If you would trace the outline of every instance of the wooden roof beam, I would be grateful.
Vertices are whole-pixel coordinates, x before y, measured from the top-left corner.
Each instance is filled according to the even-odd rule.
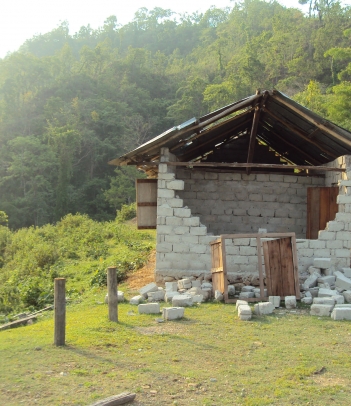
[[[263,108],[263,111],[281,123],[303,139],[308,143],[315,145],[318,149],[322,151],[328,155],[333,157],[334,159],[338,157],[338,155],[323,147],[318,143],[308,138],[308,136],[306,135],[301,131],[281,117],[279,117],[266,108]]]

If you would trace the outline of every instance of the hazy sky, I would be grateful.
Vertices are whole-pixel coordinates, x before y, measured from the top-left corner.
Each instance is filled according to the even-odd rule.
[[[103,25],[104,20],[111,15],[116,15],[118,22],[123,25],[132,20],[136,11],[141,7],[145,7],[150,10],[156,7],[161,7],[165,9],[170,9],[178,13],[192,13],[196,11],[205,12],[212,4],[219,8],[232,7],[234,3],[229,0],[176,0],[124,0],[100,0],[96,1],[76,0],[1,0],[0,23],[0,58],[4,57],[6,53],[16,50],[23,42],[36,34],[45,33],[55,28],[63,21],[68,20],[71,34],[79,30],[81,26],[90,25],[95,29]],[[298,0],[280,0],[281,4],[292,7],[298,7]]]

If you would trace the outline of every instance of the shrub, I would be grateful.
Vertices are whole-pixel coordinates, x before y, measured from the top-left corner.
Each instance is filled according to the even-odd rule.
[[[136,203],[132,203],[128,205],[122,205],[121,209],[119,210],[117,210],[117,214],[116,219],[118,222],[124,222],[128,220],[130,220],[136,217]]]

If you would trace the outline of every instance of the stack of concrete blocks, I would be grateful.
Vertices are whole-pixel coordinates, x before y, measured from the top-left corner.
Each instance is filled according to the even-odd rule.
[[[242,300],[238,300],[236,303],[236,308],[238,312],[238,317],[242,320],[246,321],[250,320],[252,316],[252,312],[250,307],[246,301]]]
[[[158,185],[157,232],[157,249],[156,272],[157,281],[164,281],[170,277],[176,279],[190,275],[198,277],[209,275],[211,265],[210,242],[218,238],[218,234],[255,233],[262,227],[269,232],[295,232],[298,238],[297,244],[299,273],[304,273],[313,263],[314,258],[331,258],[337,270],[350,266],[351,230],[351,156],[344,156],[326,165],[331,167],[346,168],[347,172],[327,172],[325,179],[321,177],[290,175],[265,174],[214,173],[194,169],[190,170],[172,166],[166,163],[177,159],[166,148],[162,148],[159,169]],[[306,231],[307,187],[330,186],[339,183],[340,193],[338,197],[339,210],[334,221],[329,222],[325,230],[321,230],[317,240],[303,240]],[[239,288],[239,284],[258,286],[258,265],[256,239],[226,240],[226,255],[229,282]]]
[[[254,313],[257,315],[265,315],[272,314],[275,308],[275,306],[270,302],[261,302],[254,305]]]

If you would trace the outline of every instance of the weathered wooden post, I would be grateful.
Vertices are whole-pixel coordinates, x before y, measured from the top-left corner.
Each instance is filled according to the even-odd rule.
[[[112,266],[107,268],[107,277],[108,299],[108,312],[109,320],[114,322],[118,322],[118,308],[117,285],[117,271],[116,267]]]
[[[66,305],[65,282],[65,278],[55,278],[54,283],[54,345],[59,346],[65,346],[65,336],[66,314]]]

